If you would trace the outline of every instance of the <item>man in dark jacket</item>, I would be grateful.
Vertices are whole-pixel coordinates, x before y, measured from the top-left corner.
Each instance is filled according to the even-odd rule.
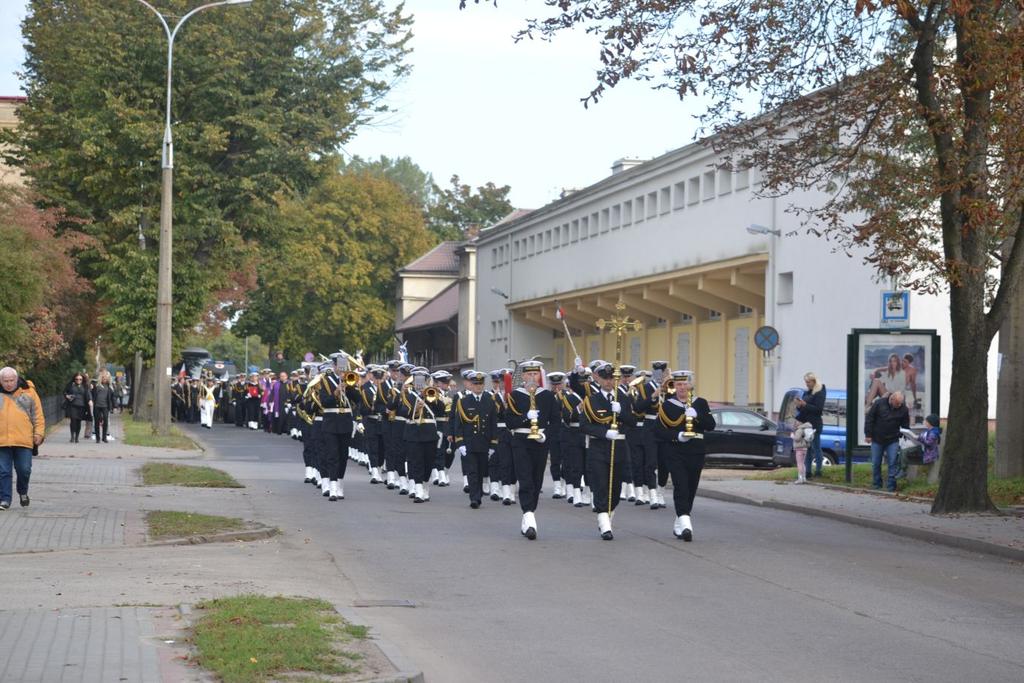
[[[887,488],[890,492],[896,492],[896,464],[899,447],[900,430],[909,428],[909,412],[905,404],[902,392],[895,391],[885,397],[875,400],[865,416],[864,434],[871,447],[873,486],[876,490],[882,488],[881,469],[881,460],[884,452],[888,475]]]
[[[94,419],[94,433],[96,442],[108,442],[109,417],[115,406],[115,394],[111,382],[109,373],[104,371],[100,376],[100,381],[92,390],[92,395]]]

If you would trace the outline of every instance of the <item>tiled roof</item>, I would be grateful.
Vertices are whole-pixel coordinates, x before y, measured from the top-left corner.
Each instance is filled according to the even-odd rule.
[[[424,272],[457,274],[459,270],[459,261],[455,249],[462,243],[457,241],[446,241],[439,244],[428,252],[403,268],[401,272]]]
[[[458,314],[459,296],[458,283],[453,283],[395,327],[397,332],[428,327],[445,323]]]

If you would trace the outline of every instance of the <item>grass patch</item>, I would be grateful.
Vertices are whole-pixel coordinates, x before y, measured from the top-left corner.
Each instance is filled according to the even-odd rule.
[[[198,535],[206,535],[223,532],[239,530],[245,528],[245,523],[242,519],[173,511],[149,511],[146,516],[150,537],[154,539],[179,538]]]
[[[169,434],[165,436],[160,436],[153,433],[151,423],[139,421],[126,417],[122,421],[124,432],[124,444],[129,445],[147,447],[167,448],[183,450],[196,450],[196,444],[181,432],[176,426],[171,425]]]
[[[174,485],[194,487],[233,488],[244,488],[238,482],[225,472],[213,468],[202,466],[191,466],[168,463],[147,463],[141,467],[140,471],[144,485]]]
[[[198,663],[227,683],[255,683],[297,673],[332,676],[355,672],[359,669],[354,663],[361,655],[342,651],[338,646],[348,640],[367,637],[365,627],[349,624],[336,614],[330,604],[321,600],[250,595],[204,601],[196,606],[200,619],[193,628],[192,641],[198,651]]]
[[[989,496],[997,507],[1006,507],[1016,505],[1024,505],[1024,478],[1002,479],[995,479],[990,466],[988,484]],[[821,480],[815,477],[814,481],[839,486],[847,486],[853,489],[868,489],[872,488],[871,464],[859,463],[853,465],[853,483],[848,485],[845,479],[845,465],[823,468]],[[914,480],[897,480],[897,490],[899,494],[930,499],[934,499],[938,489],[938,484],[929,484],[923,471],[920,477]],[[780,481],[792,481],[796,479],[796,467],[790,467],[748,475],[746,479],[754,479]],[[883,465],[883,482],[886,476],[886,470]]]

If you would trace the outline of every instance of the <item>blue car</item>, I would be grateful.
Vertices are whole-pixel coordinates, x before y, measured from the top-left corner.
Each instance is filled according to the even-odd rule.
[[[826,399],[823,414],[823,427],[821,436],[822,460],[824,466],[843,464],[847,455],[846,436],[846,409],[847,393],[845,389],[826,388]],[[774,461],[777,466],[795,466],[792,434],[797,408],[795,399],[802,396],[804,389],[791,387],[784,395],[779,412],[778,428]],[[853,462],[869,461],[865,458],[855,457]]]

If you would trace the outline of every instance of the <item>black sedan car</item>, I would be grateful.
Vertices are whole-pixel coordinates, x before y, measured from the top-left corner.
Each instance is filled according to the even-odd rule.
[[[731,406],[720,406],[710,408],[716,422],[716,430],[705,434],[706,461],[708,466],[741,465],[770,468],[775,466],[774,457],[778,432],[776,423],[749,409]]]

